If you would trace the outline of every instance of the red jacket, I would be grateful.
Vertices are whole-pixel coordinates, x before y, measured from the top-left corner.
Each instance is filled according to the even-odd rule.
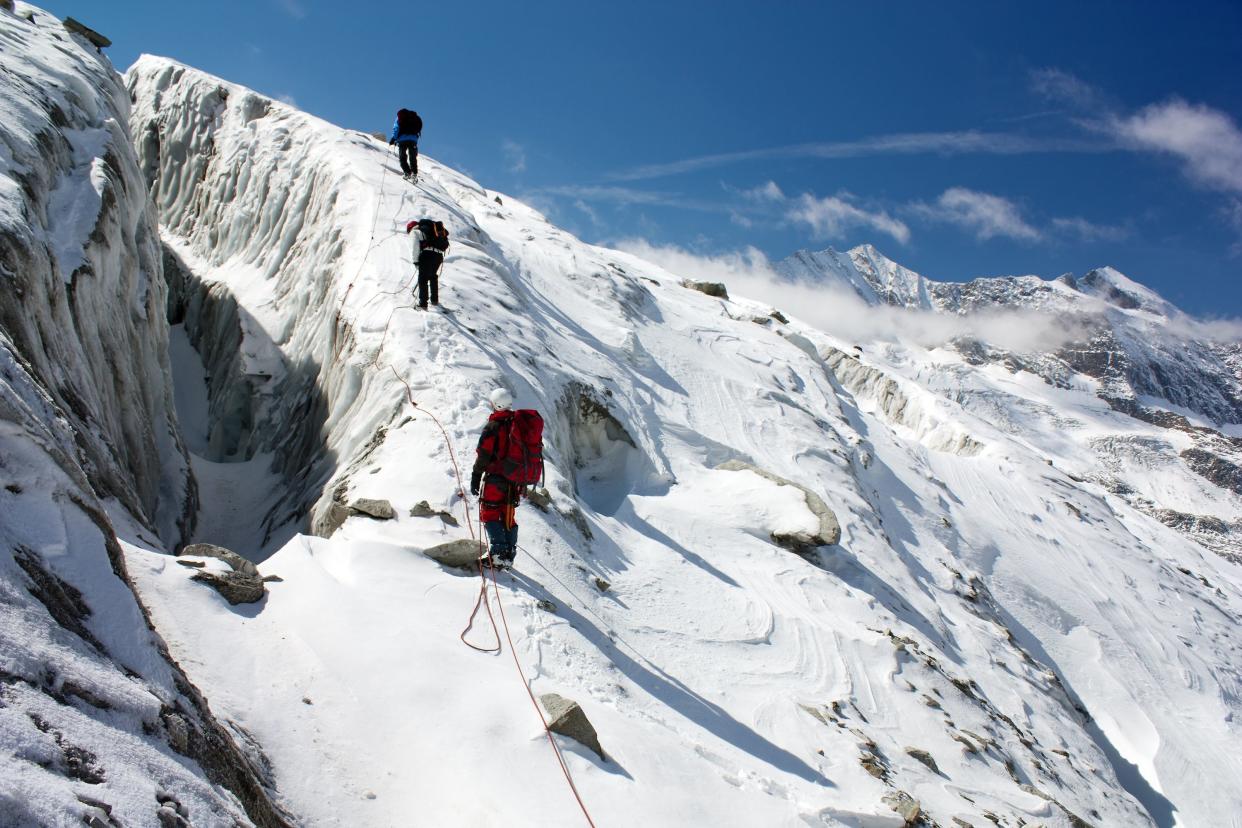
[[[483,484],[480,496],[480,520],[485,523],[504,519],[508,507],[517,507],[523,487],[517,485],[498,474],[488,472],[488,467],[498,458],[499,440],[499,430],[514,414],[508,409],[492,412],[480,436],[471,478],[471,490],[477,489],[481,479]]]

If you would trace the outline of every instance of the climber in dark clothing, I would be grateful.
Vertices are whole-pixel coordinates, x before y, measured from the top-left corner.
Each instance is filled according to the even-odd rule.
[[[479,515],[490,540],[490,555],[493,565],[502,568],[511,565],[516,555],[518,532],[515,513],[523,488],[501,475],[487,470],[498,458],[500,427],[514,415],[511,409],[513,398],[511,393],[503,388],[496,388],[489,397],[493,411],[479,439],[476,458],[471,477],[471,494],[479,496],[482,482]]]
[[[406,226],[407,233],[412,235],[412,250],[413,260],[418,272],[418,306],[423,309],[427,309],[429,298],[432,305],[438,305],[438,278],[440,269],[449,246],[448,238],[449,234],[442,222],[426,218],[415,221],[409,221]]]
[[[418,169],[418,143],[423,125],[422,120],[416,112],[405,109],[399,109],[391,131],[389,144],[398,146],[398,154],[404,177],[409,180],[417,179]]]

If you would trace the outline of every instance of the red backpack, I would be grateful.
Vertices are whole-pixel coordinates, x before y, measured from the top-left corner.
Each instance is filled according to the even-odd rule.
[[[497,433],[497,443],[495,457],[487,468],[487,472],[497,474],[518,485],[533,485],[539,483],[543,475],[542,435],[544,426],[543,419],[536,410],[522,409],[513,412],[500,423]]]

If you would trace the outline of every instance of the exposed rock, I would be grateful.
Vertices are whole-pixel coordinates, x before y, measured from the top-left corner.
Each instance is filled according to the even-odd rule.
[[[537,603],[537,607],[542,610],[554,614],[558,612],[558,609],[555,603],[546,599],[540,599]]]
[[[783,315],[779,310],[773,309],[769,315],[773,319],[783,324],[788,324],[788,318]]]
[[[11,12],[14,10],[14,4],[13,0],[0,0],[0,9]]]
[[[201,569],[205,566],[205,562],[201,561],[177,560],[176,563],[184,567]]]
[[[189,750],[189,726],[184,717],[174,712],[169,712],[162,717],[168,736],[168,743],[178,754],[187,755]]]
[[[202,571],[192,576],[191,580],[205,583],[214,588],[232,605],[257,602],[263,598],[266,593],[266,588],[261,578],[236,572],[219,573],[207,571]]]
[[[84,623],[93,612],[79,590],[47,569],[40,554],[24,546],[14,548],[14,559],[33,583],[27,590],[40,601],[54,620],[62,627],[78,636],[97,650],[103,652],[104,647]]]
[[[578,703],[554,693],[540,695],[540,701],[548,714],[550,731],[563,735],[576,741],[593,751],[603,760],[607,760],[595,730]]]
[[[927,751],[911,747],[905,747],[905,753],[923,764],[935,773],[939,774],[940,772],[934,759]]]
[[[789,533],[771,533],[771,539],[777,544],[798,554],[807,555],[820,546],[836,545],[839,541],[841,533],[839,522],[833,512],[819,495],[800,485],[744,461],[733,459],[719,465],[716,469],[730,471],[751,471],[779,485],[790,485],[800,490],[803,494],[807,506],[819,521],[819,529],[814,533],[799,532]]]
[[[430,517],[440,517],[443,522],[448,525],[454,527],[459,526],[459,522],[450,512],[443,510],[435,510],[430,506],[429,502],[424,500],[419,502],[412,507],[409,513],[411,517],[417,517],[421,518]]]
[[[391,504],[388,500],[361,498],[350,504],[350,515],[359,514],[380,520],[390,520],[396,518],[396,513]]]
[[[221,560],[228,564],[234,572],[250,576],[259,577],[259,572],[255,564],[236,553],[226,548],[211,544],[192,544],[183,548],[179,553],[179,557],[207,557]]]
[[[329,538],[334,534],[351,514],[349,507],[344,504],[334,500],[329,505],[326,510],[318,516],[314,523],[313,532],[317,537]]]
[[[460,568],[474,568],[482,551],[480,541],[469,539],[459,539],[431,547],[422,550],[424,555],[445,566]]]
[[[605,592],[609,590],[611,586],[610,582],[598,576],[593,579],[594,584],[601,592]]]
[[[1181,452],[1181,456],[1187,463],[1193,471],[1220,487],[1242,494],[1242,468],[1210,452],[1195,447]]]
[[[532,488],[527,491],[527,501],[542,511],[546,512],[551,505],[552,501],[551,495],[546,488],[538,489]]]
[[[687,280],[682,282],[682,286],[690,289],[698,291],[712,297],[728,300],[729,298],[726,287],[723,283],[711,282],[702,282]]]
[[[88,27],[71,17],[66,17],[62,23],[65,29],[73,33],[81,35],[85,38],[98,49],[106,48],[112,45],[111,40],[94,30]],[[12,6],[7,7],[11,10]]]
[[[905,820],[906,827],[917,824],[921,814],[921,805],[912,797],[903,791],[897,790],[884,796],[881,801],[889,806]]]

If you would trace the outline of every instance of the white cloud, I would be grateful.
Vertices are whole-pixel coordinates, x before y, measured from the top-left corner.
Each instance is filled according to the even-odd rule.
[[[840,283],[820,284],[788,280],[778,274],[762,252],[750,246],[742,250],[703,255],[675,246],[655,246],[642,239],[629,239],[614,245],[621,250],[658,265],[678,278],[725,283],[732,297],[742,297],[767,304],[829,334],[851,342],[881,340],[913,343],[932,348],[959,337],[972,337],[1013,351],[1054,350],[1084,334],[1074,321],[1036,312],[1003,312],[963,316],[887,306],[870,306],[852,289]]]
[[[914,211],[930,220],[957,225],[973,233],[980,240],[1003,237],[1026,241],[1036,241],[1042,237],[1041,232],[1024,220],[1017,205],[1006,198],[961,187],[947,189],[934,204],[917,203],[911,207]]]
[[[781,202],[786,199],[785,195],[778,185],[773,181],[769,180],[764,184],[749,190],[740,191],[742,195],[749,200],[757,202]]]
[[[1100,241],[1119,241],[1125,239],[1129,234],[1129,230],[1125,227],[1097,224],[1081,217],[1058,217],[1052,219],[1051,223],[1053,228],[1060,233],[1067,235],[1073,235],[1083,241],[1089,242]]]
[[[574,207],[584,213],[595,227],[601,227],[602,223],[596,210],[581,199],[574,200]]]
[[[1088,108],[1099,103],[1102,96],[1097,89],[1072,74],[1059,69],[1050,67],[1032,71],[1030,75],[1031,88],[1046,99],[1070,104],[1079,108]]]
[[[910,240],[910,229],[901,221],[883,211],[871,212],[860,208],[837,196],[818,198],[808,193],[794,200],[786,215],[790,220],[807,224],[815,236],[821,238],[842,238],[851,228],[866,227],[888,235],[903,244]]]
[[[304,19],[307,14],[305,9],[299,0],[276,0],[277,5],[287,14],[292,17],[299,20]]]
[[[656,178],[767,159],[841,159],[880,155],[900,155],[933,154],[941,155],[986,154],[1011,155],[1041,152],[1095,152],[1112,149],[1095,140],[1035,137],[1010,133],[990,133],[969,130],[950,132],[904,133],[868,137],[852,141],[811,143],[716,154],[684,159],[666,163],[644,165],[613,174],[610,179],[625,181]]]
[[[1112,119],[1108,124],[1118,137],[1133,147],[1170,154],[1182,160],[1188,176],[1204,186],[1233,193],[1242,193],[1242,132],[1228,115],[1203,105],[1194,105],[1178,99],[1151,105],[1128,117]]]
[[[505,157],[507,167],[509,172],[516,174],[522,173],[526,170],[527,164],[526,154],[523,146],[509,139],[505,139],[502,143],[502,151]]]
[[[293,107],[297,107],[298,105],[297,101],[293,95],[285,93],[278,96],[276,100]]]

